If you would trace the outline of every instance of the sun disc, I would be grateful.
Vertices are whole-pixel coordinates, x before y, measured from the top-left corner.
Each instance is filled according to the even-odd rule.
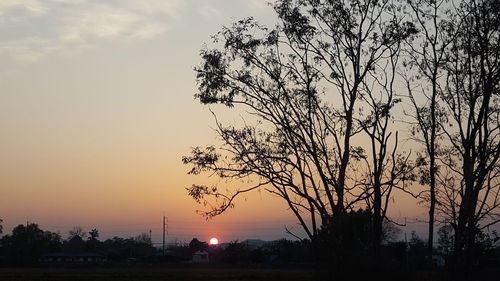
[[[212,245],[217,245],[219,243],[218,239],[214,237],[215,238],[211,238],[209,242],[211,246]]]

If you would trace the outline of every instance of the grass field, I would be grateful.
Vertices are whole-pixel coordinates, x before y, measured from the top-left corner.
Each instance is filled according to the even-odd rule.
[[[204,280],[213,281],[307,281],[315,280],[315,272],[311,269],[288,269],[250,268],[234,268],[194,266],[161,267],[157,266],[155,267],[145,267],[79,268],[0,268],[0,281],[164,281],[176,280],[183,281],[200,281]],[[385,275],[384,280],[388,281],[392,280],[423,281],[441,281],[446,280],[444,272],[417,271],[410,274],[393,274]],[[478,271],[471,280],[492,281],[496,281],[500,275],[500,268],[485,270]],[[376,280],[372,278],[363,278],[359,280]],[[353,280],[351,278],[338,280]]]
[[[196,281],[201,280],[225,281],[236,280],[270,280],[274,281],[287,280],[313,280],[313,270],[273,269],[223,268],[191,267],[177,268],[161,268],[156,267],[152,268],[0,268],[0,281],[88,281],[146,281],[175,280],[188,281],[192,280]]]

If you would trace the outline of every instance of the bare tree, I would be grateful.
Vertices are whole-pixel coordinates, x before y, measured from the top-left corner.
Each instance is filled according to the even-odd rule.
[[[87,239],[94,241],[96,241],[97,240],[99,236],[99,231],[95,228],[90,231],[87,233],[91,236]]]
[[[414,119],[412,131],[413,139],[423,144],[425,153],[417,162],[422,169],[420,183],[429,186],[428,192],[422,194],[425,201],[429,204],[428,235],[428,257],[432,256],[433,249],[435,212],[437,202],[436,195],[438,191],[436,178],[438,171],[437,159],[438,155],[438,139],[441,134],[439,124],[445,121],[442,111],[439,105],[439,94],[442,90],[441,85],[443,70],[451,44],[456,34],[450,28],[453,21],[450,11],[443,7],[447,4],[447,0],[409,0],[408,5],[411,9],[408,15],[416,24],[420,31],[417,36],[409,37],[407,57],[409,61],[409,74],[405,75],[409,100],[412,106],[412,115]]]
[[[79,238],[83,239],[87,236],[87,232],[84,231],[83,228],[79,227],[80,226],[76,226],[69,230],[68,234],[69,234],[68,240],[74,239],[73,238],[78,236]]]
[[[369,156],[365,158],[367,170],[363,173],[366,177],[364,183],[367,189],[367,206],[372,211],[373,237],[372,246],[376,256],[378,256],[383,235],[383,229],[389,204],[392,195],[392,191],[396,188],[406,190],[406,183],[415,180],[414,168],[409,159],[410,154],[405,154],[398,152],[399,132],[390,126],[394,123],[394,108],[401,100],[396,97],[395,85],[399,58],[401,49],[399,43],[389,48],[385,59],[382,64],[377,64],[374,72],[370,73],[372,84],[363,83],[363,99],[366,105],[367,116],[360,121],[360,126],[369,138]]]
[[[392,88],[394,68],[398,57],[400,43],[415,30],[412,24],[400,20],[396,15],[396,7],[389,1],[302,1],[280,0],[274,6],[281,24],[271,31],[251,19],[242,20],[215,35],[215,44],[221,44],[220,48],[201,50],[202,64],[196,68],[199,93],[195,96],[204,104],[221,104],[246,110],[250,115],[249,120],[258,120],[253,124],[245,123],[242,127],[226,126],[216,117],[217,131],[222,141],[221,150],[211,146],[193,149],[192,154],[183,158],[183,163],[192,165],[191,174],[208,172],[226,179],[253,179],[253,185],[241,187],[229,192],[222,192],[217,186],[194,185],[188,189],[191,196],[199,202],[209,206],[204,214],[209,217],[220,214],[232,206],[236,197],[243,193],[262,188],[284,199],[310,239],[314,241],[321,226],[333,224],[335,230],[333,240],[341,246],[342,215],[365,202],[372,202],[378,218],[376,224],[381,230],[391,188],[401,180],[404,168],[395,147],[391,150],[387,149],[391,134],[389,130],[390,110],[396,102]],[[374,162],[368,161],[362,141],[355,145],[355,137],[365,132],[370,136]],[[382,88],[386,98],[379,100],[374,93]],[[376,72],[390,69],[391,74],[382,77]],[[359,173],[367,171],[376,171],[376,176]],[[372,110],[367,114],[362,113],[363,105]],[[375,170],[360,166],[373,164]]]
[[[500,95],[499,91],[500,83],[500,7],[499,1],[487,0],[463,1],[456,11],[464,23],[457,29],[457,35],[448,54],[446,68],[446,82],[442,95],[448,120],[441,124],[441,130],[446,134],[448,143],[442,162],[447,171],[442,178],[442,182],[445,186],[442,200],[443,208],[448,214],[455,232],[454,251],[454,259],[457,273],[472,265],[474,244],[478,230],[500,221],[498,210],[500,203],[500,167],[499,163],[500,151]]]

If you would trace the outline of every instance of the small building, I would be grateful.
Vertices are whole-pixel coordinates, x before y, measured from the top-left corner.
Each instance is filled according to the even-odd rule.
[[[106,262],[107,260],[106,256],[100,254],[94,253],[82,253],[78,254],[58,253],[49,253],[41,256],[39,260],[40,262],[45,263],[55,264],[64,263],[71,263],[84,264],[97,263]]]
[[[192,256],[192,263],[208,263],[209,261],[209,256],[208,252],[203,250],[204,251],[199,251],[195,252]]]

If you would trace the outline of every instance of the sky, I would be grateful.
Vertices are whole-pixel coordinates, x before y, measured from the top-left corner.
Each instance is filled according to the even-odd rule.
[[[214,124],[208,108],[193,100],[196,89],[194,67],[200,62],[199,51],[222,26],[244,17],[253,16],[263,23],[273,23],[273,10],[261,0],[0,0],[0,215],[7,233],[16,225],[27,221],[37,223],[45,230],[60,231],[64,238],[70,228],[80,226],[87,230],[97,227],[103,239],[117,235],[128,237],[152,230],[154,242],[161,242],[162,216],[168,216],[168,241],[187,242],[194,237],[207,241],[213,235],[223,242],[237,239],[256,238],[270,240],[283,237],[292,238],[285,233],[284,226],[290,227],[300,235],[304,235],[283,202],[265,193],[255,193],[238,199],[236,208],[208,222],[194,211],[202,207],[189,198],[185,189],[195,183],[204,183],[204,177],[187,176],[188,167],[181,165],[181,157],[189,153],[190,147],[215,143]],[[414,204],[401,204],[390,212],[394,218],[425,217],[425,210],[416,208]]]

